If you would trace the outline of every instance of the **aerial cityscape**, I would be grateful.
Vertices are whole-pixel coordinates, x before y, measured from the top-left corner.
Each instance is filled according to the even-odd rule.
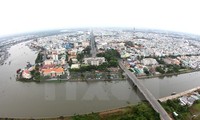
[[[0,0],[0,13],[1,17],[0,24],[0,120],[200,120],[200,30],[199,23],[200,19],[199,14],[200,9],[198,0],[184,0],[182,1],[170,0],[78,0]]]
[[[200,89],[197,82],[199,82],[194,80],[194,85],[180,88],[181,83],[185,86],[183,82],[176,83],[179,79],[185,78],[188,85],[193,79],[190,80],[190,76],[198,78],[199,74],[197,74],[200,69],[200,36],[159,30],[148,30],[132,28],[94,28],[92,29],[87,28],[83,29],[69,29],[32,33],[5,38],[1,39],[1,64],[0,69],[4,75],[3,80],[23,85],[29,92],[31,85],[38,89],[43,89],[39,99],[43,98],[43,101],[36,99],[40,104],[44,102],[48,103],[53,101],[56,106],[61,99],[67,107],[73,99],[75,105],[84,101],[86,106],[101,106],[101,104],[112,102],[111,98],[120,105],[113,104],[109,107],[104,106],[93,109],[89,107],[86,111],[81,110],[77,113],[77,109],[59,114],[44,115],[46,112],[37,113],[31,112],[25,115],[17,112],[13,109],[14,114],[9,114],[7,110],[2,110],[1,117],[4,118],[49,118],[49,117],[61,119],[125,119],[133,119],[150,117],[152,119],[161,119],[165,120],[176,119],[199,119],[198,109],[200,94]],[[61,87],[64,83],[64,92],[65,99],[55,97],[58,93],[56,83]],[[166,87],[173,83],[166,83],[162,86],[161,80],[165,79],[175,82],[174,87]],[[160,78],[159,83],[154,82],[156,86],[152,92],[151,84],[155,78]],[[8,99],[10,97],[2,87],[1,95]],[[149,114],[138,114],[136,109],[146,110]],[[80,86],[85,86],[85,83],[91,86],[81,92]],[[127,92],[124,97],[115,93],[119,90],[123,93]],[[10,102],[2,100],[2,105],[10,104]],[[23,103],[25,107],[21,110],[26,110],[26,106],[31,101]],[[114,85],[117,84],[125,87],[121,89]],[[95,103],[88,104],[87,102],[93,100]],[[23,94],[31,94],[25,90]],[[172,81],[171,77],[177,80]],[[95,91],[93,87],[96,86],[96,93]],[[159,89],[159,93],[154,91]],[[81,108],[77,106],[74,105],[75,108]],[[184,77],[184,75],[189,75],[188,77]],[[103,88],[109,86],[112,88]],[[48,112],[54,112],[53,109]],[[87,114],[82,116],[78,114]],[[38,88],[38,85],[43,85]],[[142,106],[148,108],[141,108]],[[129,112],[132,110],[136,112]],[[45,104],[43,106],[48,107]]]

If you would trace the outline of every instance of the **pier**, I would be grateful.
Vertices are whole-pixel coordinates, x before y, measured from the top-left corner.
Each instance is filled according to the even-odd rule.
[[[164,101],[175,99],[179,97],[187,95],[187,94],[191,93],[200,89],[200,86],[197,87],[186,91],[185,91],[177,94],[165,97],[159,99],[160,102],[166,102]]]

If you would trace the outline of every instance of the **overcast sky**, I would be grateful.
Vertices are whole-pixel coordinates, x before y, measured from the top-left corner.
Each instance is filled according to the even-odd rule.
[[[145,28],[160,29],[192,33],[200,35],[200,0],[0,0],[0,35],[41,30],[61,28],[82,27],[128,27]]]

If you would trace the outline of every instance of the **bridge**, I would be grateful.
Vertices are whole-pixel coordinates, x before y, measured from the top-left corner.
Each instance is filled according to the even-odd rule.
[[[124,71],[130,79],[130,83],[134,86],[136,86],[143,95],[153,108],[155,111],[159,113],[162,120],[172,120],[168,114],[160,104],[157,100],[145,86],[140,82],[136,76],[125,67],[122,61],[119,61],[119,65]]]

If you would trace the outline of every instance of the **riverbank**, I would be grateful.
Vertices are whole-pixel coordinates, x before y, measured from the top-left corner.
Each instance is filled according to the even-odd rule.
[[[151,76],[145,76],[147,75],[143,76],[135,76],[139,79],[145,79],[158,78],[159,76],[159,78],[173,76],[177,76],[183,74],[191,73],[195,72],[199,72],[200,70],[186,70],[188,71],[183,71],[176,73],[163,74],[159,74]]]
[[[170,116],[176,120],[199,120],[200,118],[200,100],[199,96],[200,86],[189,90],[179,93],[175,95],[168,96],[163,98],[160,98],[159,101],[163,107],[168,113]]]
[[[6,64],[10,64],[11,61],[6,63],[5,61],[10,57],[10,53],[8,51],[10,48],[11,47],[17,44],[19,44],[25,42],[33,40],[31,38],[29,39],[14,41],[9,40],[7,41],[0,41],[0,52],[1,50],[0,54],[1,58],[0,56],[0,65]],[[2,42],[5,42],[3,45]]]
[[[59,82],[109,82],[120,81],[124,81],[127,79],[88,79],[90,80],[82,79],[46,79],[44,80],[37,81],[35,80],[18,80],[16,81],[27,82],[34,82],[41,83],[50,82],[54,82],[58,83]]]
[[[101,118],[105,118],[107,116],[114,115],[118,115],[125,112],[126,111],[132,107],[134,105],[131,105],[122,107],[118,108],[115,108],[103,111],[93,113],[81,114],[74,114],[74,116],[62,116],[50,118],[46,117],[48,118],[41,118],[35,119],[34,117],[34,120],[56,120],[54,119],[59,120],[74,120],[73,117],[77,117],[77,116],[81,118],[82,115],[82,117],[87,116],[87,117],[96,116],[100,116]],[[33,118],[0,118],[2,120],[33,120]]]
[[[150,119],[159,120],[159,114],[155,112],[153,108],[146,102],[142,102],[137,105],[129,105],[124,107],[118,108],[113,109],[99,112],[86,114],[80,115],[68,116],[65,117],[63,116],[52,118],[45,118],[35,119],[38,120],[56,120],[54,119],[61,120],[108,120],[125,119],[135,119],[139,118],[148,119],[146,118]],[[10,118],[0,118],[3,120],[30,120],[31,118],[30,119]],[[138,114],[138,113],[142,113],[143,114]]]

